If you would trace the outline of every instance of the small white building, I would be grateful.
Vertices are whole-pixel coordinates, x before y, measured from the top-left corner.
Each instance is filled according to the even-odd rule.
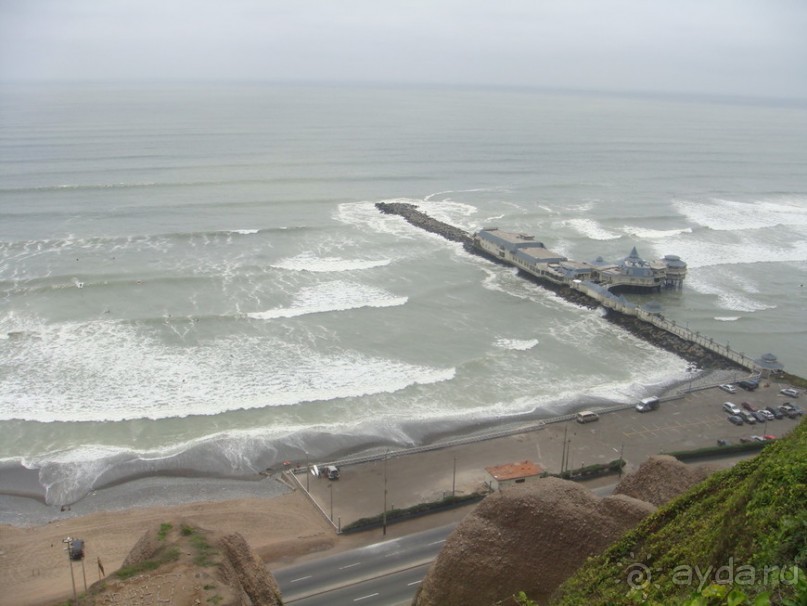
[[[528,460],[525,460],[520,462],[488,467],[484,468],[492,478],[490,485],[492,490],[497,491],[515,485],[530,483],[539,479],[544,472],[542,467]]]

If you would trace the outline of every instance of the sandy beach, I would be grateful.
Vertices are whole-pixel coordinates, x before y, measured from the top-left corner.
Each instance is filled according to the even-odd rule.
[[[107,575],[117,569],[145,529],[179,518],[212,530],[241,533],[272,570],[333,549],[344,549],[381,540],[381,530],[340,536],[328,519],[332,514],[336,525],[381,512],[386,484],[390,507],[403,507],[442,496],[454,490],[460,495],[478,489],[485,481],[485,466],[530,459],[552,472],[558,471],[564,440],[570,441],[569,455],[572,467],[616,459],[622,450],[629,472],[651,455],[662,451],[715,445],[716,438],[735,442],[752,434],[773,433],[781,437],[799,422],[788,418],[771,422],[765,428],[727,424],[721,405],[730,396],[714,386],[665,400],[659,410],[645,415],[629,409],[602,415],[598,422],[581,426],[573,421],[549,424],[540,429],[412,454],[391,453],[386,462],[382,458],[343,467],[341,480],[335,482],[298,475],[298,486],[270,476],[250,481],[215,478],[148,477],[93,492],[64,512],[32,498],[7,495],[0,497],[0,605],[46,606],[65,600],[70,592],[70,571],[61,540],[70,535],[86,541],[85,573],[88,585],[98,579],[97,559],[101,560]],[[462,518],[473,506],[388,527],[389,538]],[[771,381],[752,394],[736,394],[735,401],[749,400],[760,406],[781,404],[780,385]],[[616,476],[597,479],[598,484],[616,482]],[[81,569],[77,568],[77,583],[83,589]],[[311,499],[300,489],[309,487]],[[733,464],[735,458],[721,463]]]

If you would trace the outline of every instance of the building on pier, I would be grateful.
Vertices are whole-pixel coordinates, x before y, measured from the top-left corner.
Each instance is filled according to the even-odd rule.
[[[571,260],[564,256],[548,249],[531,235],[506,232],[495,227],[483,229],[473,235],[473,242],[477,248],[491,256],[539,278],[559,284],[567,284],[575,280],[590,282],[609,290],[659,290],[663,288],[681,288],[686,274],[687,265],[678,256],[668,255],[661,259],[649,262],[641,258],[634,246],[628,256],[615,263],[608,264],[600,258],[591,263]]]

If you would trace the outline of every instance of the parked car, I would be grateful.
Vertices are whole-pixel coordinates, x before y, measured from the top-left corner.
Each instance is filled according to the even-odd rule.
[[[792,407],[789,403],[785,403],[785,404],[779,407],[780,412],[785,416],[791,419],[795,419],[799,416]]]
[[[760,410],[754,414],[761,415],[768,421],[772,421],[775,420],[775,416],[771,412],[766,409],[760,409]]]
[[[742,388],[748,391],[753,391],[758,388],[759,384],[758,380],[743,380],[739,382],[738,381],[737,385]]]
[[[803,410],[797,405],[791,403],[787,403],[788,409],[796,416],[800,416],[804,414]]]
[[[728,421],[735,425],[743,425],[744,421],[743,418],[737,415],[731,415],[727,417]]]
[[[763,436],[757,435],[753,435],[749,437],[751,437],[751,440],[763,442],[761,441],[765,441],[765,439]]]
[[[724,384],[719,386],[719,388],[729,393],[736,393],[737,389],[734,385],[728,384]]]
[[[658,397],[650,397],[641,400],[635,407],[637,411],[642,413],[657,410],[660,404],[660,401]]]
[[[741,412],[739,407],[735,404],[731,402],[723,402],[723,410],[731,415],[737,415]]]
[[[784,415],[780,410],[774,407],[770,406],[769,406],[765,408],[768,411],[773,415],[775,419],[781,419],[785,416]]]
[[[757,422],[764,423],[768,421],[767,417],[763,415],[761,411],[756,411],[752,413],[751,413],[757,421]]]
[[[766,434],[762,436],[766,439],[764,440],[774,440],[776,439],[776,435]]]
[[[799,397],[799,391],[795,389],[790,388],[787,388],[780,390],[780,394],[786,395],[786,396],[795,398]]]
[[[752,425],[756,423],[757,421],[753,414],[749,412],[745,411],[741,411],[740,413],[739,411],[739,416],[747,423]]]
[[[744,409],[750,412],[755,412],[756,408],[748,402],[742,402],[741,405]]]
[[[577,413],[576,418],[577,423],[587,423],[596,421],[600,418],[597,414],[591,411],[582,411]]]

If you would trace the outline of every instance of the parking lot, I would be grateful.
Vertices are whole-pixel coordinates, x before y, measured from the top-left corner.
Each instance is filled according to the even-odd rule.
[[[332,512],[334,523],[346,524],[359,518],[378,514],[385,508],[401,508],[440,498],[451,493],[466,494],[477,490],[490,480],[485,467],[531,459],[553,474],[560,471],[566,445],[566,468],[575,468],[596,463],[605,463],[623,456],[629,472],[653,454],[717,445],[718,439],[732,444],[752,436],[769,434],[780,437],[792,430],[800,420],[787,418],[751,425],[736,426],[728,422],[722,403],[731,401],[739,406],[747,401],[757,408],[782,405],[786,401],[801,402],[778,393],[785,385],[763,383],[754,392],[727,393],[716,387],[695,391],[673,399],[663,399],[657,410],[641,413],[628,409],[601,415],[596,422],[582,424],[571,421],[548,424],[538,430],[415,454],[390,453],[387,459],[342,467],[340,480],[308,477],[311,494],[329,518]],[[306,485],[305,476],[299,476],[301,484]],[[604,482],[613,482],[615,478],[604,478]],[[737,460],[726,459],[726,465]]]

